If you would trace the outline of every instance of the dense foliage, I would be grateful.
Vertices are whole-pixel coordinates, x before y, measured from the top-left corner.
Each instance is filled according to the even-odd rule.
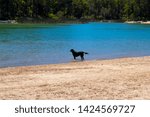
[[[0,20],[16,19],[25,18],[32,18],[36,19],[44,18],[56,20],[65,19],[89,19],[110,20],[150,20],[150,0],[0,0]]]

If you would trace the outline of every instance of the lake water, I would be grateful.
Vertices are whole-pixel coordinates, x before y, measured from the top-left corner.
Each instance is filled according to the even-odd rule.
[[[145,56],[150,55],[150,25],[133,24],[117,23],[88,23],[86,24],[45,24],[0,24],[0,67],[16,66],[33,65],[45,64],[60,63],[64,63],[68,62],[73,61],[73,58],[70,52],[69,52],[72,48],[76,50],[83,50],[89,53],[89,55],[85,55],[85,60],[106,59],[124,57]]]

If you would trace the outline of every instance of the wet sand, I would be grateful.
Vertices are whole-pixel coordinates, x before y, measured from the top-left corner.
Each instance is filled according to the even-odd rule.
[[[100,100],[107,99],[150,99],[150,57],[136,57],[134,58],[124,58],[108,60],[97,60],[80,62],[74,61],[69,63],[63,64],[55,64],[36,66],[17,67],[7,68],[0,68],[0,99],[20,99],[27,100],[25,99],[31,100],[48,99],[59,99],[57,100],[64,99],[62,100],[71,99],[77,99],[85,100],[83,99],[91,100],[102,99]]]

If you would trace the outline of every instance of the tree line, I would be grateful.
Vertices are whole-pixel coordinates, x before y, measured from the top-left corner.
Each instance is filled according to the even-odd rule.
[[[54,20],[73,19],[85,19],[106,20],[150,20],[150,0],[0,0],[0,20],[15,20],[23,18],[31,18],[38,19],[42,18],[45,19],[45,18]]]

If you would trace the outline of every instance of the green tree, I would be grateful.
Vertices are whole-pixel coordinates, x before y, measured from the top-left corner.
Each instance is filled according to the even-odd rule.
[[[87,0],[73,0],[72,4],[73,6],[73,14],[76,18],[80,19],[80,18],[85,16],[87,13],[88,8],[88,4]]]
[[[56,19],[54,20],[61,19],[67,19],[74,18],[78,19],[85,18],[97,19],[104,20],[102,19],[115,20],[150,20],[150,0],[0,0],[0,20],[14,19],[25,18],[43,18],[41,19],[47,18]]]

